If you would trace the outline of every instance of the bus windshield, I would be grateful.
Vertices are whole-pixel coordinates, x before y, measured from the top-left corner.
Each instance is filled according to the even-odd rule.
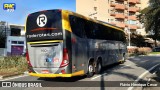
[[[62,20],[61,11],[59,10],[46,10],[48,11],[43,11],[30,14],[27,19],[26,28],[26,38],[27,42],[30,41],[48,40],[62,40],[63,38],[62,33],[63,35],[62,30]]]

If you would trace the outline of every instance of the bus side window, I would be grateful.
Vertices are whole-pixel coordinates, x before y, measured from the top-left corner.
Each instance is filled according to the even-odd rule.
[[[85,28],[84,26],[87,38],[92,39],[94,39],[94,30],[93,32],[94,29],[92,23],[88,21],[85,22]]]
[[[74,16],[71,16],[69,17],[72,31],[75,35],[81,38],[85,37],[84,28],[84,24],[82,19]]]

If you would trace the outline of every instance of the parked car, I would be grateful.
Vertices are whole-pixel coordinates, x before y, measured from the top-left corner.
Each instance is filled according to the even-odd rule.
[[[160,52],[160,47],[156,47],[152,50],[155,52]]]

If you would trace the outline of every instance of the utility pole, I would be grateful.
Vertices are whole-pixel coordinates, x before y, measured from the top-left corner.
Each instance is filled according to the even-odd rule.
[[[130,30],[130,26],[129,13],[129,0],[128,1],[128,38],[129,42],[128,45],[130,48],[131,44],[131,35],[129,34],[131,34]]]

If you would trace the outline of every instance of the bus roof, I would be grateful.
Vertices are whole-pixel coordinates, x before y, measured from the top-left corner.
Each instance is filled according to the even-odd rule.
[[[97,23],[99,23],[106,26],[113,28],[117,30],[119,30],[123,32],[125,31],[123,29],[119,27],[108,23],[103,21],[97,20],[95,20],[89,17],[76,13],[68,10],[58,9],[50,9],[53,10],[57,10],[66,12],[72,15],[77,16],[84,19]],[[49,11],[51,10],[44,10],[40,11],[37,11],[40,12],[44,12]],[[30,13],[32,14],[37,13],[37,12],[33,12],[35,13]],[[31,14],[27,15],[30,16],[30,15]]]
[[[119,27],[106,22],[98,20],[95,20],[89,17],[76,13],[71,11],[66,10],[62,10],[64,11],[69,13],[69,14],[77,16],[84,19],[98,23],[105,25],[109,27],[114,28],[116,29],[124,32],[124,30],[123,29]]]

